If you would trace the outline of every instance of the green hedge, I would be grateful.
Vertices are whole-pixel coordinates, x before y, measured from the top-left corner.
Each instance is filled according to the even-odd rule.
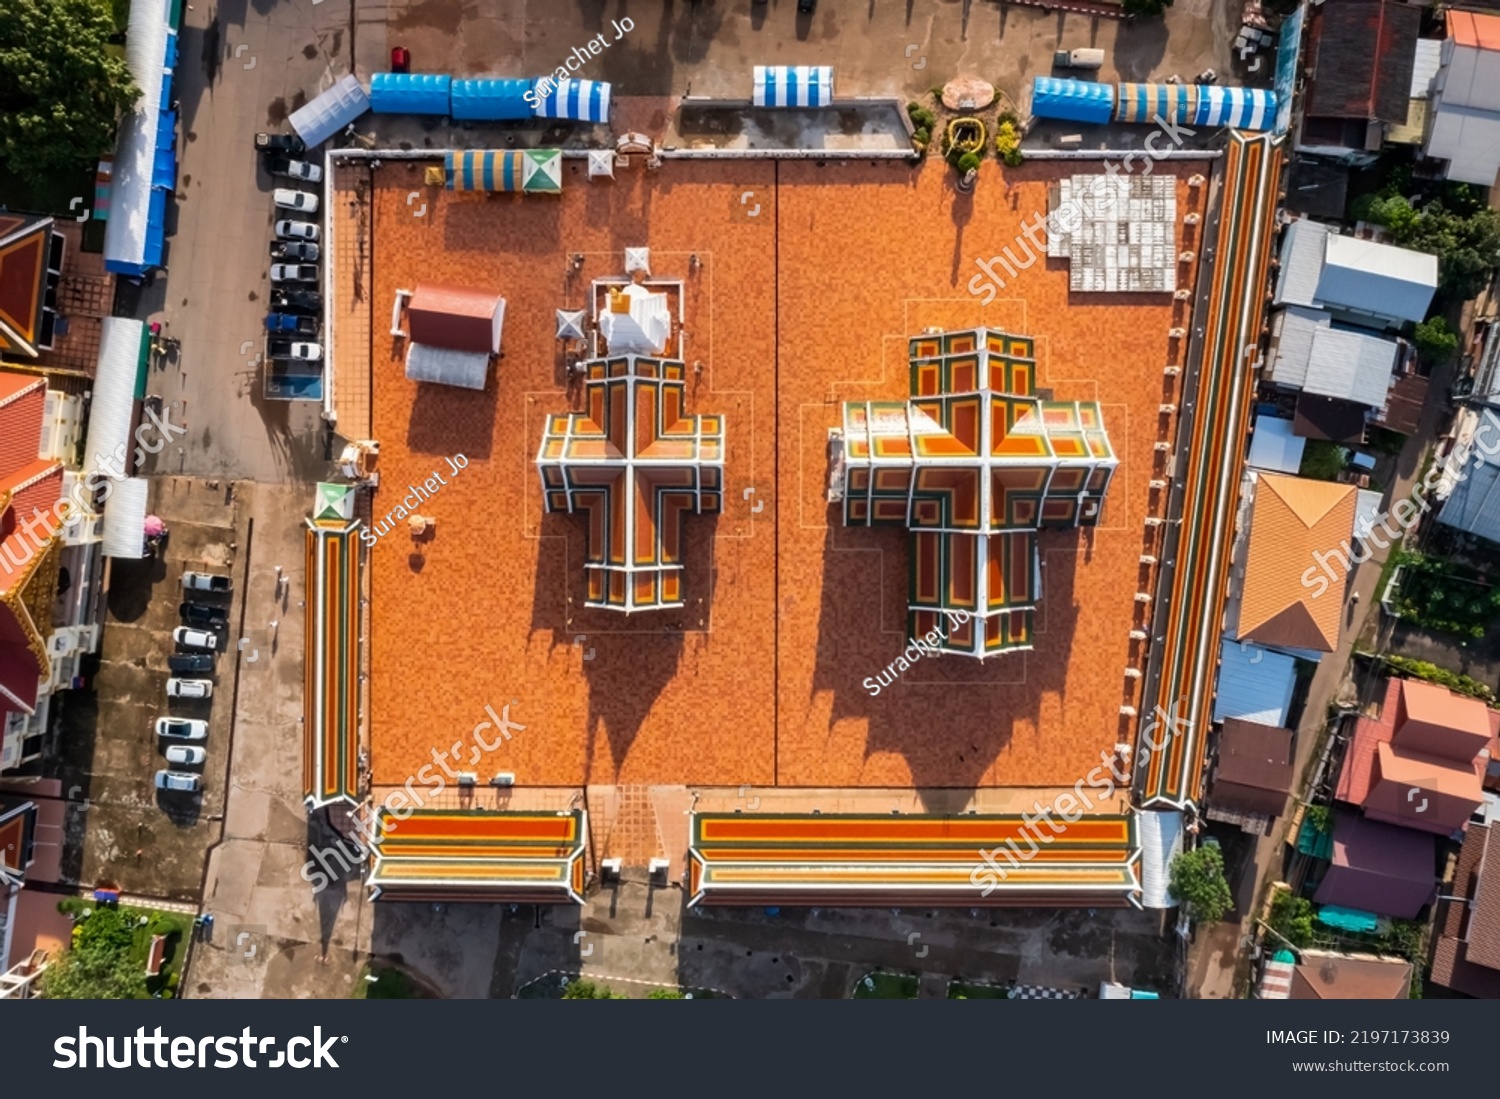
[[[1464,674],[1452,672],[1425,661],[1394,655],[1385,657],[1385,664],[1390,671],[1412,678],[1434,683],[1448,688],[1457,693],[1493,704],[1496,699],[1495,691],[1487,685]]]

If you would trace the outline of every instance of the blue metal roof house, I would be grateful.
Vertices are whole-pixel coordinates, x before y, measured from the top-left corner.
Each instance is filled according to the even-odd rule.
[[[1031,113],[1037,117],[1063,120],[1094,124],[1110,122],[1114,115],[1115,85],[1038,76],[1034,80]]]

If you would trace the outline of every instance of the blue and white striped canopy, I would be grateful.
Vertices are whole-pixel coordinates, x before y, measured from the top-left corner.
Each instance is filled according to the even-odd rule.
[[[611,84],[586,80],[565,79],[554,82],[549,76],[536,79],[533,90],[537,103],[535,112],[537,117],[570,119],[595,123],[607,123],[610,108]]]
[[[1193,121],[1195,125],[1218,126],[1260,131],[1271,129],[1274,125],[1277,112],[1277,98],[1274,90],[1210,85],[1200,85],[1197,89],[1197,108]]]
[[[833,69],[829,66],[758,66],[753,68],[753,104],[760,107],[820,107],[829,105],[833,98]]]
[[[1132,123],[1152,123],[1159,115],[1163,120],[1176,124],[1191,125],[1196,113],[1199,88],[1194,85],[1151,83],[1122,83],[1117,86],[1116,109],[1116,121]]]

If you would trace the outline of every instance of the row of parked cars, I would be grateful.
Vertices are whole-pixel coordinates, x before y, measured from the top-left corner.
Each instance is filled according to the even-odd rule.
[[[319,362],[324,355],[319,336],[322,301],[318,290],[322,242],[320,227],[313,218],[320,207],[317,193],[286,187],[275,187],[272,198],[277,210],[273,239],[269,246],[272,311],[265,318],[267,358],[276,364]],[[322,181],[322,170],[317,165],[295,158],[306,150],[301,139],[291,134],[256,134],[256,148],[262,152],[266,168],[272,176],[316,184]]]
[[[212,699],[214,684],[210,678],[220,644],[220,632],[228,629],[228,605],[203,601],[204,595],[229,595],[233,587],[229,576],[187,570],[181,578],[185,597],[178,610],[184,624],[173,630],[173,640],[179,650],[168,657],[170,676],[165,690],[169,699],[203,700]],[[196,793],[202,790],[202,774],[178,769],[185,767],[200,767],[206,760],[207,721],[173,716],[161,716],[155,722],[155,733],[163,745],[167,767],[155,774],[155,788],[167,792]]]

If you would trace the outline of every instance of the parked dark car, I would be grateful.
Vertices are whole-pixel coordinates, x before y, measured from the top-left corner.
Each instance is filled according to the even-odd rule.
[[[271,296],[271,306],[277,310],[299,313],[317,313],[322,311],[321,294],[309,289],[274,289]]]
[[[223,627],[227,625],[227,619],[224,608],[192,602],[183,602],[179,608],[180,615],[187,625],[201,627]]]
[[[177,654],[168,657],[168,663],[169,671],[176,675],[187,673],[207,673],[212,672],[214,664],[214,656],[207,654]]]
[[[288,241],[278,240],[270,243],[269,248],[270,259],[282,261],[316,261],[320,254],[319,244],[303,241]]]
[[[276,312],[265,316],[265,326],[268,333],[279,334],[315,336],[319,328],[317,317]]]
[[[257,133],[255,137],[255,144],[257,149],[264,153],[280,153],[292,155],[297,155],[305,152],[305,145],[301,138],[292,134],[279,134]]]

